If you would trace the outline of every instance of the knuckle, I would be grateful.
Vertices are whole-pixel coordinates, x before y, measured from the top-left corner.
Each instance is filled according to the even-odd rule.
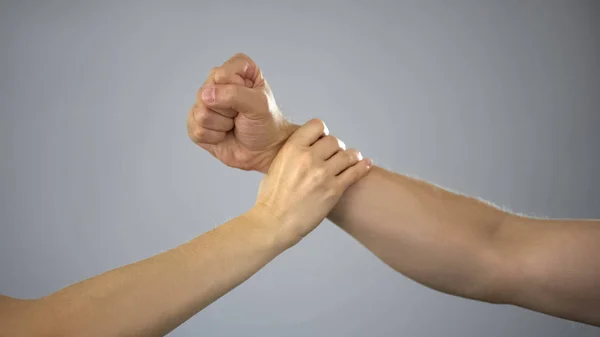
[[[194,118],[195,121],[200,124],[204,123],[208,118],[208,112],[203,109],[199,109],[195,108],[193,112]]]
[[[313,181],[314,181],[319,184],[327,180],[327,171],[322,167],[320,167],[313,170],[313,175],[312,173]]]
[[[352,165],[358,162],[359,161],[359,157],[360,155],[358,151],[354,149],[350,149],[343,152],[346,153],[348,161],[349,164]]]
[[[307,169],[311,167],[313,163],[313,158],[309,152],[305,151],[299,155],[299,163],[302,167]]]
[[[232,57],[232,59],[240,58],[241,59],[249,59],[249,56],[242,52],[239,52],[235,54]]]
[[[219,89],[217,96],[217,98],[223,102],[232,102],[236,94],[236,87],[232,85],[226,85]]]
[[[353,154],[348,151],[345,151],[343,152],[342,153],[344,157],[345,162],[346,160],[346,165],[349,166],[353,164],[354,164],[354,156],[351,155]]]
[[[315,126],[313,127],[318,128],[318,131],[324,133],[327,129],[327,128],[323,120],[316,118],[309,121]]]
[[[325,189],[325,197],[328,201],[329,200],[335,199],[341,194],[338,187],[332,184]]]
[[[353,158],[351,154],[347,151],[343,151],[339,153],[340,158],[340,162],[344,164],[345,167],[349,167],[353,162]]]
[[[223,81],[227,76],[227,74],[226,70],[222,67],[219,67],[215,69],[213,74],[215,81],[215,82],[219,83]]]
[[[198,128],[191,126],[188,123],[188,136],[194,143],[198,143],[202,140],[203,134],[200,128]]]
[[[205,133],[203,128],[197,128],[197,129],[193,131],[193,139],[198,142],[203,140]]]

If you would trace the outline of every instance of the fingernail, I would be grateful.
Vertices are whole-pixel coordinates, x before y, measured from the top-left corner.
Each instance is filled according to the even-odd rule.
[[[323,134],[325,135],[329,135],[329,130],[326,124],[324,123],[323,122],[324,128]]]
[[[368,157],[365,161],[367,166],[367,168],[371,168],[373,165],[373,160],[369,158]]]
[[[215,100],[215,90],[213,86],[208,86],[202,90],[202,100],[207,103],[213,103]]]
[[[363,153],[359,152],[357,154],[358,161],[362,160],[363,158],[362,154]]]

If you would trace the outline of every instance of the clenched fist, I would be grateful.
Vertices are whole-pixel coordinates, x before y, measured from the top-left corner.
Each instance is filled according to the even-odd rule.
[[[197,144],[228,166],[245,170],[254,170],[266,173],[274,158],[285,141],[298,127],[285,120],[261,71],[254,61],[244,54],[236,54],[221,66],[213,68],[202,87],[198,91],[195,104],[190,110],[187,123],[189,137]]]

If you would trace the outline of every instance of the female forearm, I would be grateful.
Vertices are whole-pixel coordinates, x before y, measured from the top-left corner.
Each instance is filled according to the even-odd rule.
[[[105,273],[79,283],[74,284],[46,297],[33,301],[22,308],[27,311],[21,324],[32,327],[32,335],[89,336],[163,336],[199,311],[248,278],[289,246],[289,242],[273,219],[266,217],[259,211],[253,210],[222,225],[180,246],[155,256]]]
[[[103,274],[73,285],[41,299],[29,301],[0,296],[0,336],[160,336],[164,335],[206,306],[248,278],[276,256],[299,241],[322,221],[347,188],[366,175],[372,165],[355,150],[341,150],[339,139],[325,135],[328,131],[322,121],[312,120],[297,130],[280,149],[260,185],[255,206],[247,213],[179,247],[147,259]]]

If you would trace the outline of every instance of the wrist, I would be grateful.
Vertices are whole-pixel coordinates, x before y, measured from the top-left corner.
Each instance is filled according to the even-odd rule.
[[[272,162],[278,153],[281,148],[287,140],[300,126],[291,122],[284,120],[281,125],[277,140],[274,146],[271,150],[266,151],[267,155],[263,165],[259,166],[261,167],[256,170],[264,174],[266,174],[268,171]]]
[[[294,246],[301,239],[290,229],[292,228],[283,217],[279,216],[275,211],[268,206],[258,201],[250,210],[243,215],[251,225],[259,229],[269,245],[284,250]]]

